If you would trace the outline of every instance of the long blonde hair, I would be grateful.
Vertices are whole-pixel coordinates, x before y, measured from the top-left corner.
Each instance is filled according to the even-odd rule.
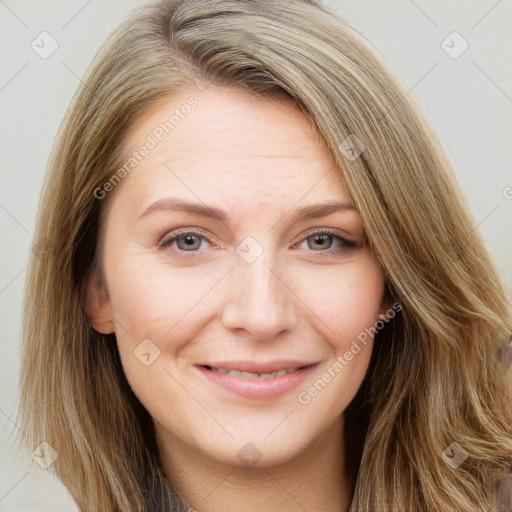
[[[368,375],[346,413],[347,472],[351,478],[353,495],[350,512],[454,512],[490,509],[497,482],[512,467],[512,389],[510,375],[499,360],[501,348],[509,341],[512,319],[510,300],[432,129],[377,50],[359,33],[315,0],[165,0],[138,9],[117,29],[96,56],[60,130],[47,171],[39,207],[34,241],[44,248],[30,257],[25,293],[22,332],[20,390],[20,419],[25,450],[46,442],[59,454],[51,466],[83,511],[186,510],[186,503],[163,475],[151,418],[127,384],[113,335],[101,335],[92,329],[84,313],[84,284],[97,259],[98,234],[105,209],[113,193],[100,200],[93,194],[119,170],[122,139],[135,120],[158,102],[196,86],[243,87],[255,95],[286,93],[309,115],[330,148],[363,221],[367,237],[383,270],[388,296],[402,305],[402,311],[377,336]],[[457,443],[469,456],[457,469],[447,464],[441,453],[452,443]],[[356,159],[346,152],[345,140],[358,141],[360,154]]]

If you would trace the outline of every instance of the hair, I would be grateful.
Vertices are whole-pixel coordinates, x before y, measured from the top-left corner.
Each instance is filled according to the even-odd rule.
[[[192,95],[195,87],[239,87],[263,99],[279,93],[293,99],[320,131],[335,159],[339,175],[346,185],[361,216],[369,244],[383,272],[388,297],[401,305],[401,312],[376,335],[370,366],[358,393],[345,412],[346,464],[352,491],[351,512],[444,512],[488,510],[494,500],[496,481],[512,467],[512,383],[506,368],[499,360],[501,348],[509,341],[512,319],[510,298],[431,126],[378,50],[365,37],[316,0],[165,0],[138,8],[116,30],[98,52],[62,123],[48,166],[39,205],[34,240],[43,248],[30,255],[23,307],[20,384],[20,424],[24,434],[19,447],[32,450],[45,440],[59,453],[51,468],[70,492],[81,511],[186,511],[187,503],[163,473],[151,417],[133,393],[124,374],[114,334],[104,335],[93,330],[84,312],[85,281],[92,271],[101,273],[98,237],[103,217],[115,191],[100,200],[93,193],[114,175],[121,165],[122,145],[128,130],[142,114],[185,91]],[[455,441],[469,456],[456,470],[444,461],[441,453]],[[346,157],[343,141],[354,135],[365,149],[356,159]]]

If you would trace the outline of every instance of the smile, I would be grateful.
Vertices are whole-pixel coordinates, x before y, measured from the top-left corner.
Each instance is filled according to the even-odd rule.
[[[209,370],[225,374],[233,375],[249,379],[256,378],[268,379],[294,372],[301,368],[292,368],[284,369],[277,371],[269,373],[256,373],[244,371],[233,369],[217,368],[211,367],[206,366]]]
[[[222,388],[245,398],[264,400],[272,400],[284,395],[301,384],[306,377],[317,367],[319,363],[314,363],[301,366],[296,366],[284,368],[273,371],[265,371],[257,370],[249,371],[245,368],[241,369],[231,368],[216,367],[208,365],[197,365],[196,367],[205,379],[207,383],[213,383]]]

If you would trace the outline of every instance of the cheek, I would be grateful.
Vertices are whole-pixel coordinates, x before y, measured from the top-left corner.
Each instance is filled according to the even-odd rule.
[[[204,318],[208,291],[213,288],[218,279],[217,272],[204,273],[199,267],[177,268],[162,263],[150,257],[131,257],[128,253],[124,259],[118,259],[111,269],[112,282],[109,287],[115,316],[117,345],[126,377],[133,391],[154,418],[159,418],[162,413],[162,403],[175,403],[183,398],[181,388],[169,373],[169,361],[177,361],[183,346],[192,341],[197,333],[198,319]]]
[[[381,272],[376,263],[369,259],[337,268],[333,271],[326,272],[323,276],[317,275],[314,282],[303,280],[304,289],[315,290],[308,295],[310,308],[316,318],[315,324],[322,333],[328,345],[329,357],[318,373],[298,391],[297,400],[309,414],[323,422],[330,422],[345,410],[358,391],[368,370],[373,347],[373,330],[379,317],[384,290],[384,283]]]
[[[203,265],[180,267],[164,264],[156,258],[147,264],[142,265],[140,256],[125,253],[125,257],[118,260],[111,270],[113,278],[110,289],[114,306],[115,320],[119,325],[119,341],[129,343],[131,351],[144,339],[171,340],[177,345],[179,341],[173,335],[173,329],[180,329],[180,339],[187,340],[187,327],[207,320],[215,308],[216,287],[222,288],[222,280],[229,269],[224,265]],[[366,328],[375,324],[381,305],[384,288],[382,275],[376,263],[368,256],[346,265],[318,267],[313,273],[310,268],[295,268],[290,273],[290,287],[300,300],[295,305],[302,315],[309,316],[309,322],[317,327],[338,351],[342,350]],[[165,348],[169,350],[180,348],[173,345]]]
[[[180,330],[180,339],[186,339],[187,326],[194,323],[193,319],[202,318],[208,306],[208,295],[225,274],[223,269],[210,267],[206,270],[200,266],[179,268],[164,264],[156,258],[128,257],[122,261],[118,261],[112,273],[113,278],[109,288],[113,304],[120,351],[126,346],[131,350],[143,340],[149,337],[160,345],[164,339],[179,342],[173,334],[173,329]],[[178,348],[172,345],[164,349]]]
[[[300,287],[299,296],[305,297],[304,302],[312,313],[313,317],[317,317],[316,323],[337,353],[347,350],[351,343],[355,339],[368,328],[374,326],[379,317],[384,291],[384,281],[378,265],[372,259],[369,258],[335,268],[328,268],[322,273],[317,272],[314,276],[304,274],[304,278],[300,280]]]

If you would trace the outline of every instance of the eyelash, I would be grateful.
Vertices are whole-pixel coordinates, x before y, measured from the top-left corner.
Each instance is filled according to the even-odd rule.
[[[299,243],[306,242],[310,237],[317,236],[328,235],[334,238],[338,238],[341,243],[336,247],[343,247],[346,249],[356,249],[358,246],[355,242],[337,234],[336,230],[332,230],[327,228],[322,229],[310,231]],[[200,231],[192,230],[187,228],[187,229],[177,231],[173,233],[171,237],[167,238],[164,237],[157,245],[164,248],[171,245],[176,240],[187,235],[192,235],[205,240],[209,243],[212,243],[204,233]],[[335,249],[328,249],[326,250],[310,250],[310,252],[315,252],[324,255],[335,255],[340,253]],[[177,249],[177,253],[188,254],[200,254],[200,250],[185,251]]]

